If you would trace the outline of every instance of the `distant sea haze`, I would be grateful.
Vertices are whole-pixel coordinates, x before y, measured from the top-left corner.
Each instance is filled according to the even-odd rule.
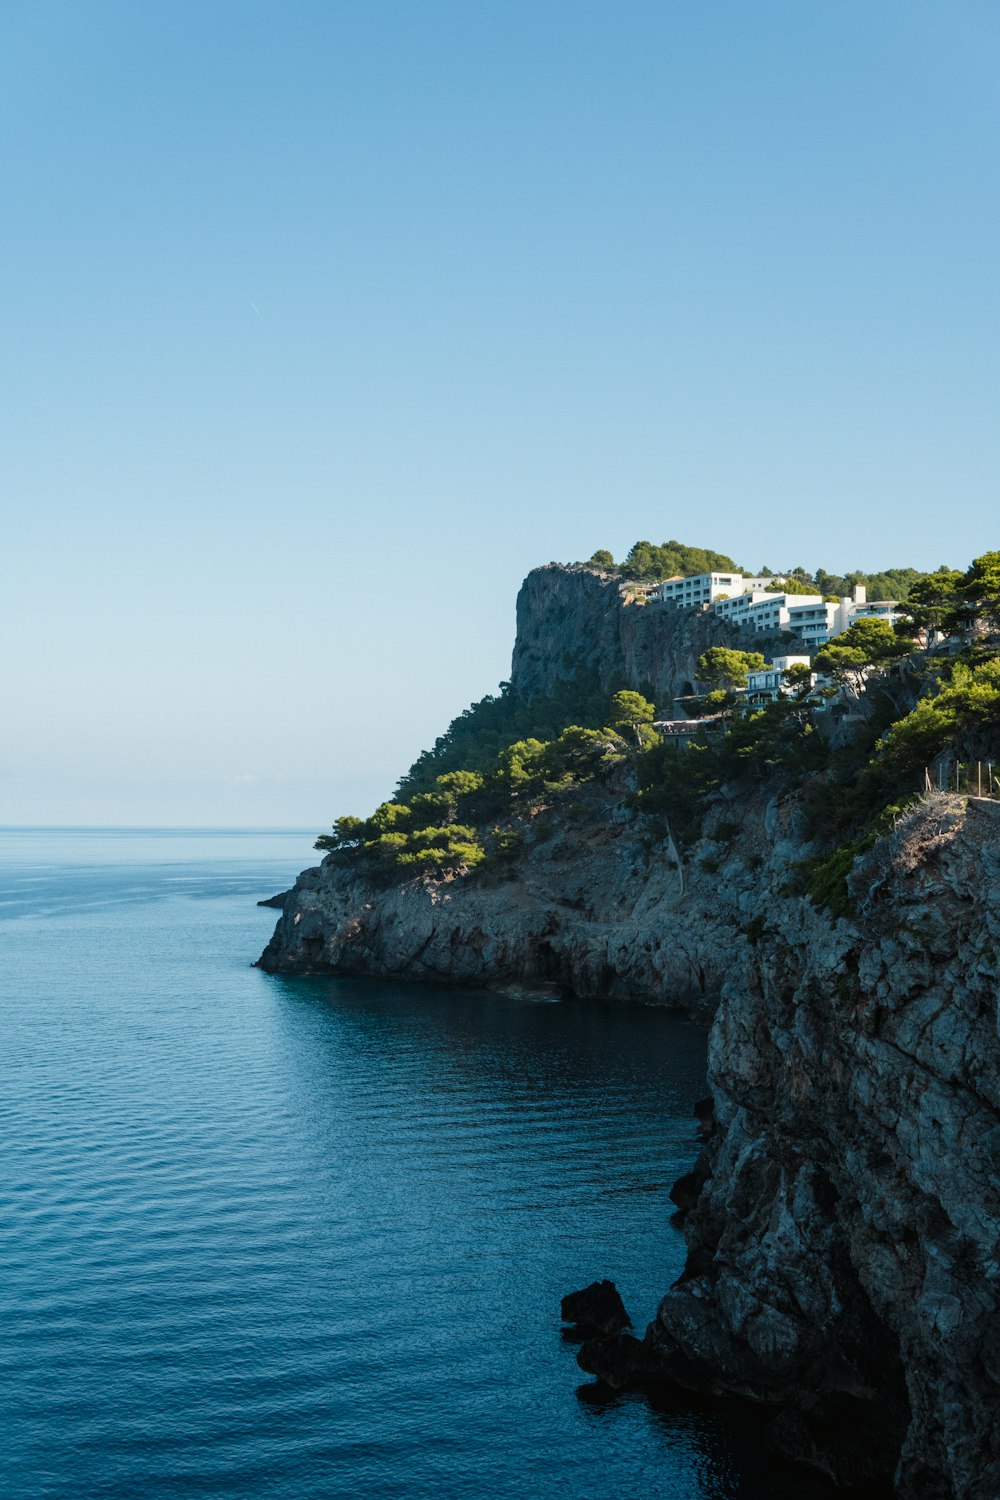
[[[607,1497],[633,1493],[724,1500],[822,1496],[823,1486],[772,1470],[749,1432],[696,1409],[659,1407],[636,1395],[605,1399],[582,1376],[558,1323],[559,1297],[600,1274],[614,1274],[636,1322],[643,1323],[684,1261],[666,1190],[697,1152],[690,1109],[704,1089],[705,1035],[671,1013],[625,1004],[545,1003],[399,984],[271,977],[250,967],[275,918],[255,901],[285,887],[314,858],[309,835],[199,830],[9,830],[0,835],[0,925],[4,955],[0,1276],[7,1306],[0,1339],[6,1414],[0,1438],[0,1493],[6,1500],[351,1496]]]

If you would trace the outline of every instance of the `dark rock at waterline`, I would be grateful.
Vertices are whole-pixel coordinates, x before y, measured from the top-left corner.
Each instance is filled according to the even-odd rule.
[[[619,1331],[612,1334],[585,1340],[577,1354],[577,1362],[581,1369],[616,1390],[652,1379],[663,1378],[662,1366],[655,1353],[647,1343],[624,1331]]]
[[[871,1486],[888,1484],[895,1469],[904,1432],[896,1412],[881,1408],[877,1403],[858,1400],[841,1394],[817,1402],[810,1408],[794,1407],[782,1409],[764,1428],[764,1440],[767,1446],[786,1461],[801,1464],[826,1475],[841,1489],[871,1493]],[[940,1491],[927,1490],[928,1496]]]
[[[693,1208],[699,1196],[706,1179],[704,1174],[694,1170],[683,1175],[675,1181],[669,1192],[670,1199],[682,1212],[686,1212]]]
[[[612,1335],[632,1326],[631,1322],[615,1284],[609,1280],[601,1280],[561,1299],[561,1314],[564,1321],[590,1333],[602,1335]]]
[[[261,900],[256,903],[259,907],[269,907],[279,909],[283,909],[286,901],[291,892],[286,891]]]

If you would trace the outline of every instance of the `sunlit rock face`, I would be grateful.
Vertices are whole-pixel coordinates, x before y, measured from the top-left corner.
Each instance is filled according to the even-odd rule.
[[[555,565],[532,570],[522,585],[517,602],[517,632],[512,663],[512,691],[526,699],[550,694],[557,683],[581,670],[594,671],[606,691],[624,687],[648,692],[658,704],[668,709],[674,698],[692,692],[697,657],[712,645],[734,644],[739,634],[713,614],[642,602],[620,579],[589,569],[570,569]]]

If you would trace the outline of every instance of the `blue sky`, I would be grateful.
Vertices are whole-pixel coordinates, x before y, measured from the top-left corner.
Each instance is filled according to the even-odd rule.
[[[454,714],[508,675],[516,587],[531,565],[672,537],[726,551],[752,566],[955,566],[1000,543],[998,232],[1000,10],[992,3],[821,0],[477,0],[197,0],[9,0],[0,10],[2,356],[0,462],[8,516],[3,553],[6,732],[0,745],[0,821],[326,825],[341,811],[365,811]]]

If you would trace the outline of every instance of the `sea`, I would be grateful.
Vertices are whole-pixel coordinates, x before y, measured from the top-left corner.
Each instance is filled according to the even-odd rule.
[[[706,1034],[677,1012],[634,1004],[551,1000],[394,982],[270,976],[253,967],[277,915],[256,905],[316,860],[310,835],[295,831],[49,828],[0,830],[0,1494],[7,1500],[333,1500],[334,1496],[592,1500],[661,1496],[687,1500],[817,1500],[831,1489],[769,1459],[753,1413],[602,1389],[581,1372],[559,1316],[560,1296],[603,1276],[615,1280],[640,1331],[683,1266],[684,1248],[667,1190],[698,1154],[692,1106],[706,1092]]]

